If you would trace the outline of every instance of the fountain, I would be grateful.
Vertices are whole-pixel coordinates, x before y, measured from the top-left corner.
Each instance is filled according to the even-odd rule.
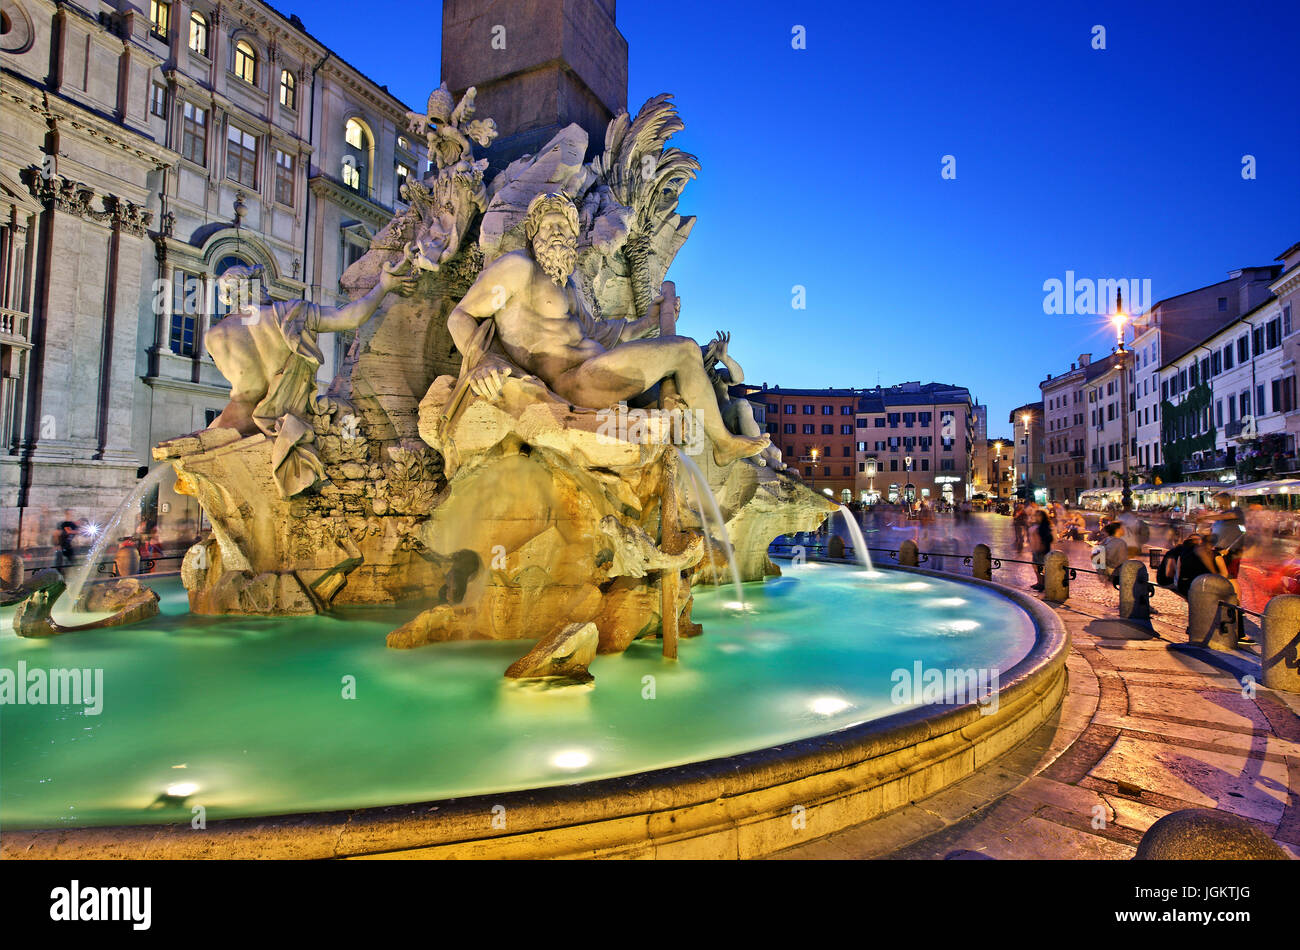
[[[679,452],[679,457],[689,473],[690,483],[698,506],[706,544],[711,549],[711,543],[708,533],[710,526],[715,527],[719,534],[720,548],[725,557],[736,595],[736,602],[743,607],[744,601],[744,594],[742,582],[734,551],[716,497],[713,493],[702,471],[690,457]],[[706,503],[708,512],[712,519],[712,522],[705,522]]]
[[[864,536],[858,523],[852,512],[846,507],[841,505],[838,509],[839,513],[843,518],[852,539],[856,560],[868,571],[874,571],[868,548]]]
[[[429,854],[762,854],[801,839],[790,809],[806,809],[820,835],[943,787],[1020,740],[1055,709],[1064,686],[1065,634],[1052,611],[1020,595],[919,570],[873,572],[861,533],[846,514],[861,565],[776,566],[766,553],[772,537],[814,529],[838,508],[792,475],[727,382],[740,380],[726,333],[704,347],[677,332],[680,304],[666,271],[695,222],[677,213],[677,198],[700,164],[666,142],[683,125],[667,95],[612,120],[598,157],[586,163],[587,134],[575,124],[492,178],[471,148],[496,136],[491,119],[473,119],[473,88],[458,105],[443,87],[410,129],[428,138],[433,169],[342,280],[352,302],[333,309],[301,301],[252,301],[208,332],[211,354],[232,385],[232,400],[209,428],[156,445],[153,454],[205,511],[212,533],[187,550],[178,579],[154,579],[162,614],[123,627],[42,642],[0,636],[0,697],[6,704],[0,770],[3,855],[157,855],[158,824],[186,823],[202,807],[210,825],[169,839],[167,856],[277,854],[307,857],[414,851]],[[78,692],[86,710],[14,699],[36,672],[63,686],[60,671],[102,671],[103,688]],[[899,686],[912,672],[993,674],[996,695],[961,691],[954,698]],[[316,396],[320,332],[355,330],[356,341],[325,395]],[[232,302],[254,274],[237,268],[222,276],[220,292]],[[15,623],[32,599],[0,613],[0,626]],[[726,555],[729,586],[719,581],[713,551]]]
[[[119,506],[105,525],[101,526],[83,564],[73,574],[68,584],[65,603],[69,605],[62,614],[69,620],[75,619],[68,614],[79,611],[85,587],[92,574],[96,571],[108,545],[119,536],[118,531],[127,515],[135,516],[143,499],[156,489],[170,472],[169,466],[163,465],[155,468],[139,481],[133,490]]]

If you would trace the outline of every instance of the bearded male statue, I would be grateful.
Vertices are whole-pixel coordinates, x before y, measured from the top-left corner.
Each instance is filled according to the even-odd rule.
[[[660,329],[658,306],[638,320],[598,320],[589,313],[573,278],[577,257],[579,218],[573,202],[563,194],[541,193],[531,201],[524,220],[529,249],[509,252],[487,266],[448,318],[447,327],[462,356],[471,353],[479,321],[495,320],[495,342],[503,349],[510,362],[488,352],[463,376],[471,392],[492,401],[500,396],[503,380],[519,368],[541,379],[551,390],[574,405],[601,410],[642,395],[663,380],[672,379],[688,408],[695,412],[713,444],[715,461],[720,465],[762,453],[770,443],[769,436],[744,436],[727,430],[697,342],[683,336],[648,338]]]

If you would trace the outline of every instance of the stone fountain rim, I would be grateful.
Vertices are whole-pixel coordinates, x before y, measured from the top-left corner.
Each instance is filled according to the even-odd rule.
[[[3,858],[232,858],[626,856],[758,857],[860,823],[951,785],[1017,744],[1051,716],[1063,697],[1068,636],[1056,612],[1035,598],[991,582],[924,569],[891,565],[883,568],[981,587],[1005,597],[1028,614],[1037,634],[1029,652],[1000,678],[998,710],[985,716],[974,702],[940,711],[924,706],[777,746],[660,769],[564,785],[416,803],[212,821],[200,832],[183,823],[42,829],[6,828],[0,852]],[[791,808],[804,806],[807,826],[814,826],[814,813],[827,816],[811,833],[793,829]],[[509,829],[499,834],[492,827],[493,806],[504,806]]]

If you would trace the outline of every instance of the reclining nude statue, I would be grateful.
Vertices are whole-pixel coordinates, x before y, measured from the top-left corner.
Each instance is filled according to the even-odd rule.
[[[413,267],[410,245],[400,261],[384,266],[380,279],[370,293],[338,309],[303,301],[248,302],[209,329],[205,342],[219,371],[231,382],[230,402],[208,428],[232,428],[245,437],[261,432],[274,440],[272,460],[274,478],[283,498],[293,497],[323,478],[323,465],[308,444],[314,435],[309,417],[317,392],[316,375],[324,359],[316,340],[320,333],[356,329],[371,318],[390,291],[406,296],[414,292],[419,273]],[[256,288],[259,267],[233,267],[218,278],[218,291],[226,305],[239,304],[237,291],[251,281]]]
[[[552,391],[576,406],[603,410],[643,394],[665,379],[674,379],[681,399],[695,412],[713,444],[715,461],[720,465],[761,454],[771,443],[768,435],[749,436],[734,433],[725,425],[698,343],[684,336],[668,336],[646,339],[660,331],[659,308],[652,305],[640,319],[599,320],[588,312],[573,277],[578,255],[579,217],[572,200],[563,194],[541,193],[530,202],[525,217],[525,234],[529,247],[504,254],[485,268],[447,320],[448,331],[467,363],[461,379],[477,396],[493,401],[500,396],[503,380],[520,369],[541,379]],[[495,340],[509,360],[487,351],[475,364],[472,357],[481,352],[480,321],[495,321]]]

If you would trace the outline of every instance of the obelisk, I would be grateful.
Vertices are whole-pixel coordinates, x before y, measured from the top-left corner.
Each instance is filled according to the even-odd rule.
[[[627,107],[627,43],[615,24],[616,0],[443,0],[441,77],[458,98],[469,86],[477,87],[476,115],[495,119],[500,134],[487,153],[494,171],[525,153],[535,154],[557,131],[575,122],[589,135],[588,159],[603,150],[606,125],[615,114]]]

